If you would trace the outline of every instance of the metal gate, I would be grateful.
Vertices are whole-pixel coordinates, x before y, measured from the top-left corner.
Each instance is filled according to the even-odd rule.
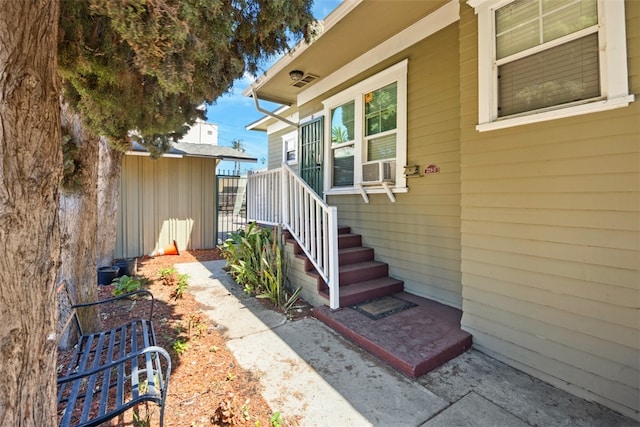
[[[246,207],[246,193],[247,177],[231,174],[227,175],[223,173],[217,175],[216,185],[217,191],[217,241],[220,245],[229,237],[231,233],[236,232],[245,228],[247,222]]]
[[[323,158],[324,154],[323,149],[323,116],[300,126],[300,147],[301,151],[300,170],[300,176],[318,195],[322,196],[323,192]]]

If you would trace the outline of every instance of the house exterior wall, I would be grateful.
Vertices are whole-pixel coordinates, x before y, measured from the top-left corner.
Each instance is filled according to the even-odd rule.
[[[191,249],[214,248],[216,244],[216,175],[216,159],[194,158],[161,158],[157,160],[141,156],[124,156],[122,169],[120,202],[115,254],[116,258],[135,257],[151,253],[154,249],[166,247],[175,239],[180,250]]]
[[[283,136],[295,130],[292,126],[278,126],[278,130],[274,131],[273,133],[269,133],[268,138],[268,169],[276,169],[281,167],[284,159]],[[293,170],[298,171],[298,163],[290,165]]]
[[[363,245],[375,248],[375,258],[389,264],[391,276],[404,280],[406,291],[457,307],[461,307],[460,236],[460,167],[459,150],[458,31],[455,23],[395,56],[390,64],[408,57],[408,105],[407,144],[408,164],[420,165],[422,171],[429,163],[440,166],[440,173],[407,179],[409,190],[406,194],[396,194],[396,202],[392,203],[385,194],[369,194],[370,203],[365,203],[360,195],[328,196],[328,203],[338,207],[339,223],[350,226],[354,232],[362,234]],[[379,63],[375,71],[381,71]]]
[[[288,243],[283,246],[284,250],[286,266],[286,275],[290,289],[293,290],[300,288],[300,296],[307,302],[313,306],[322,306],[327,304],[327,300],[318,293],[318,279],[307,274],[305,266],[306,262],[303,258],[295,256],[293,244]]]
[[[474,346],[498,359],[582,397],[600,402],[626,415],[639,419],[640,385],[640,101],[625,108],[485,132],[474,130],[478,121],[477,22],[473,9],[462,2],[461,7],[460,36],[460,63],[462,210],[462,328],[473,334]],[[640,94],[640,1],[625,1],[630,93]]]

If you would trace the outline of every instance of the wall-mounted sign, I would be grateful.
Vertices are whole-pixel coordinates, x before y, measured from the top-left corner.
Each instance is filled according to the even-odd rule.
[[[430,164],[425,168],[424,173],[425,174],[439,173],[440,171],[440,167],[436,165],[432,164]]]

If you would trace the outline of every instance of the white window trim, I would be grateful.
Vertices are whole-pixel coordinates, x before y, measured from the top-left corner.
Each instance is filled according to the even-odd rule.
[[[325,194],[329,195],[344,194],[361,194],[360,185],[362,178],[362,168],[364,153],[363,109],[362,100],[365,94],[397,81],[397,110],[396,171],[395,185],[390,190],[395,193],[407,192],[406,179],[403,172],[407,157],[407,80],[408,58],[375,75],[362,81],[339,93],[323,101],[325,117],[331,117],[331,110],[350,101],[355,100],[355,114],[356,120],[354,126],[354,185],[350,187],[332,187],[331,134],[331,120],[325,120],[325,151],[324,182]],[[384,193],[387,191],[381,186],[367,186],[367,193]]]
[[[562,107],[556,107],[503,118],[497,118],[497,67],[495,66],[494,15],[493,11],[515,0],[467,0],[468,4],[474,8],[478,18],[478,68],[479,112],[477,130],[481,132],[569,117],[625,107],[635,100],[634,95],[629,94],[628,85],[627,57],[624,0],[598,0],[601,82],[602,96],[596,100],[583,102]]]
[[[297,130],[288,133],[282,136],[282,146],[283,154],[282,156],[283,162],[289,165],[293,165],[298,164],[298,131]],[[295,159],[291,161],[287,160],[287,147],[289,142],[295,142]]]

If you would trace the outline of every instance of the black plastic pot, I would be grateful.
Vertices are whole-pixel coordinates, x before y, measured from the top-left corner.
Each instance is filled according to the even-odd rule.
[[[113,280],[117,277],[119,271],[119,267],[115,266],[107,266],[105,267],[99,267],[97,270],[97,279],[98,285],[110,285]]]
[[[119,267],[119,271],[116,277],[120,277],[124,275],[131,276],[135,275],[136,271],[136,258],[126,258],[124,259],[118,259],[114,261],[114,266]]]

